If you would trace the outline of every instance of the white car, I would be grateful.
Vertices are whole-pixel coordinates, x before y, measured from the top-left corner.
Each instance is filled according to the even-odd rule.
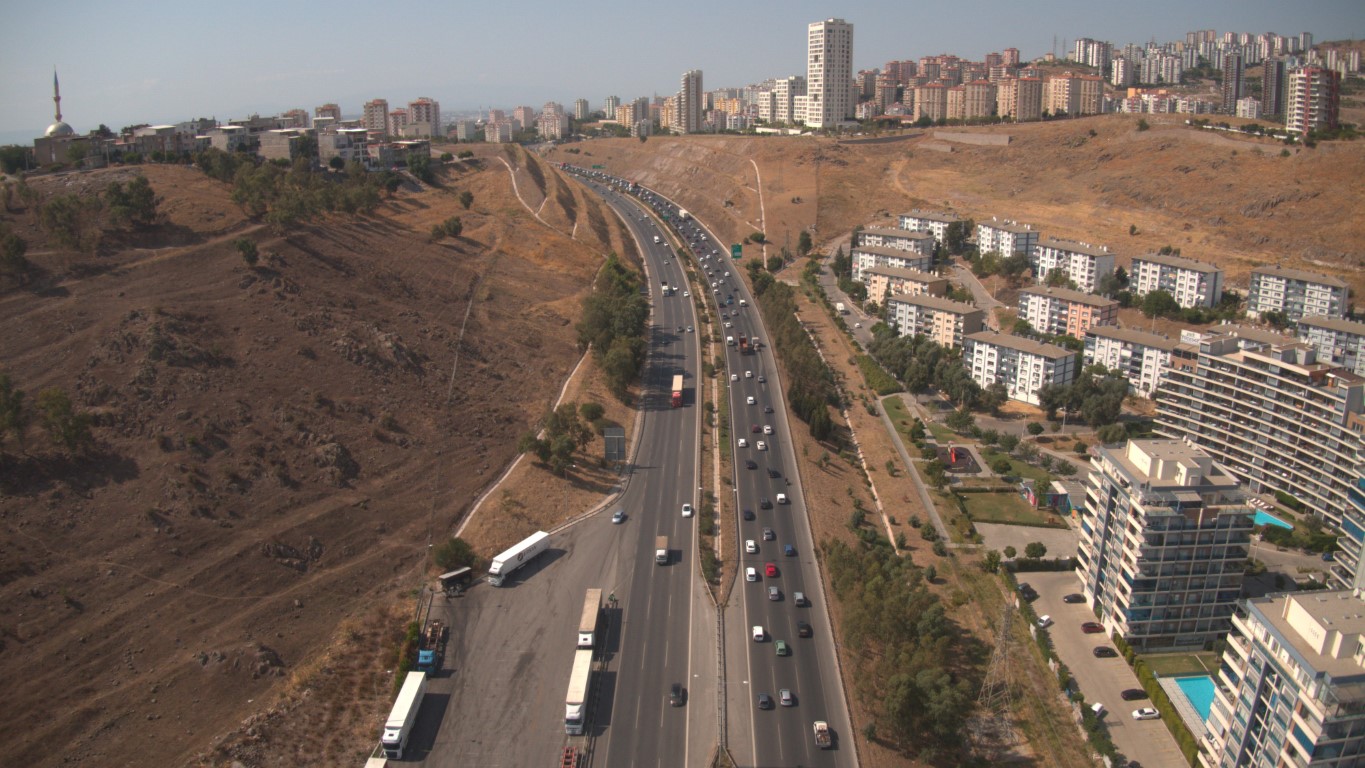
[[[753,374],[751,370],[746,370],[744,374],[745,378],[753,378]]]
[[[690,291],[684,291],[684,297],[690,297]]]
[[[1053,624],[1051,616],[1046,614],[1039,617],[1037,621],[1037,626],[1040,628],[1046,628]]]
[[[746,581],[753,582],[757,582],[757,570],[753,567],[747,567],[745,570],[745,575]]]
[[[745,549],[746,553],[752,554],[756,554],[758,551],[758,546],[754,540],[745,540]]]
[[[788,504],[788,498],[785,493],[780,493],[776,494],[776,504],[783,505]]]
[[[763,433],[769,435],[773,434],[773,430],[771,425],[763,425]]]
[[[740,448],[744,448],[748,447],[747,438],[739,438],[736,445]]]
[[[765,442],[760,440],[756,442],[756,449],[760,451],[764,451],[768,449]]]
[[[686,332],[688,333],[692,333],[695,331],[694,330],[693,326],[689,325],[686,328]]]
[[[724,322],[724,327],[728,329],[728,328],[732,328],[732,323],[728,321]]]
[[[1151,720],[1160,718],[1160,714],[1156,709],[1148,707],[1146,708],[1141,708],[1133,711],[1132,714],[1133,719],[1138,720]]]
[[[693,516],[693,506],[689,503],[683,503],[681,510],[682,517],[689,518]]]
[[[738,378],[738,374],[732,374],[730,380],[733,382],[737,382],[739,377]]]
[[[756,399],[752,396],[748,396],[746,401],[747,405],[751,405],[751,406],[756,404]]]

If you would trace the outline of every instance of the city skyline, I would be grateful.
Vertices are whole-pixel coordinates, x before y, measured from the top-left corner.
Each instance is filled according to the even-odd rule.
[[[25,34],[0,51],[0,143],[28,143],[51,121],[51,75],[54,67],[62,74],[65,118],[81,134],[103,123],[116,130],[129,124],[183,121],[197,117],[236,118],[336,102],[347,116],[358,116],[365,101],[381,97],[400,105],[424,95],[439,101],[447,114],[585,99],[597,110],[609,94],[628,100],[642,95],[672,95],[681,71],[703,70],[708,88],[737,87],[771,78],[805,74],[804,28],[812,21],[841,17],[859,29],[853,55],[853,70],[875,68],[890,60],[949,53],[972,59],[1012,46],[1028,60],[1053,51],[1064,57],[1071,41],[1082,36],[1116,43],[1177,40],[1193,29],[1294,35],[1307,30],[1318,42],[1365,35],[1365,17],[1355,2],[1332,0],[1293,8],[1270,2],[1209,2],[1190,8],[1173,0],[1155,0],[1139,7],[1099,7],[1070,0],[1007,8],[977,0],[938,10],[929,24],[915,9],[855,1],[830,6],[799,0],[784,7],[780,21],[764,9],[707,2],[655,8],[635,18],[605,7],[519,6],[514,14],[493,6],[422,11],[422,25],[389,27],[404,46],[448,51],[449,55],[397,55],[377,42],[374,19],[359,4],[279,6],[248,0],[233,13],[200,18],[182,6],[150,0],[136,13],[63,1],[45,6],[18,6],[9,17]],[[647,55],[633,56],[621,40],[639,39]]]

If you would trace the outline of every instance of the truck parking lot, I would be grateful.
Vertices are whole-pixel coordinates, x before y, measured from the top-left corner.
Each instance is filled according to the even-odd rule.
[[[1085,634],[1081,627],[1082,623],[1097,621],[1093,611],[1086,603],[1070,604],[1063,602],[1062,596],[1080,591],[1079,581],[1072,572],[1036,572],[1018,574],[1018,582],[1031,584],[1039,597],[1030,604],[1038,616],[1049,615],[1053,622],[1048,630],[1058,657],[1070,669],[1088,705],[1098,702],[1105,706],[1107,713],[1104,717],[1115,745],[1128,758],[1146,766],[1180,766],[1186,764],[1175,740],[1161,720],[1136,721],[1130,716],[1133,710],[1152,705],[1148,700],[1124,701],[1120,695],[1123,690],[1141,687],[1136,675],[1121,656],[1113,658],[1096,658],[1092,649],[1098,646],[1114,647],[1112,640],[1105,633]]]

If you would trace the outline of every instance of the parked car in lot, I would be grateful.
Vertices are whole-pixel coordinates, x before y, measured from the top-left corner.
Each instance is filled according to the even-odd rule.
[[[1126,689],[1121,692],[1121,698],[1126,701],[1143,700],[1148,698],[1148,695],[1145,690],[1135,688],[1133,689]]]
[[[1029,583],[1025,582],[1018,585],[1017,590],[1021,597],[1027,601],[1032,601],[1038,599],[1038,593]]]
[[[1084,622],[1081,626],[1082,632],[1087,634],[1102,633],[1104,630],[1102,625],[1096,622]]]
[[[1099,646],[1092,649],[1092,654],[1097,658],[1115,658],[1120,654],[1114,649],[1107,646]]]
[[[1160,715],[1156,709],[1149,707],[1145,707],[1133,711],[1132,714],[1133,719],[1138,720],[1146,720],[1159,719]]]
[[[1062,599],[1064,603],[1073,604],[1083,603],[1085,600],[1084,596],[1078,593],[1073,593],[1064,596]]]
[[[1040,628],[1046,628],[1052,625],[1053,621],[1050,615],[1044,614],[1037,619],[1037,626]]]

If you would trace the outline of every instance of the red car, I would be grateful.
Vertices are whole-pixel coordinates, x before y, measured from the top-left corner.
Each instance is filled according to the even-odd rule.
[[[1101,633],[1105,630],[1102,625],[1096,622],[1086,622],[1081,625],[1082,632],[1088,634]]]
[[[773,577],[777,576],[778,572],[777,567],[772,563],[770,562],[765,564],[765,576],[769,577]]]
[[[756,434],[761,432],[760,425],[754,424],[751,428],[751,432]]]

